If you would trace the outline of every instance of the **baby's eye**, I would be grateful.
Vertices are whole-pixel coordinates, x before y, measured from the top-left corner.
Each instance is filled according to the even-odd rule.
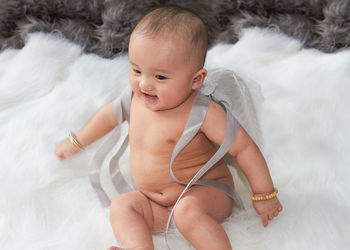
[[[142,72],[136,69],[133,69],[133,70],[136,74],[140,74]]]
[[[156,78],[159,80],[163,80],[168,79],[164,76],[160,75],[156,75]]]

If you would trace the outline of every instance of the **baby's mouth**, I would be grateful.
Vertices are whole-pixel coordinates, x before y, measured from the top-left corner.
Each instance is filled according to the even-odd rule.
[[[157,101],[158,98],[157,95],[153,95],[143,92],[142,93],[142,94],[144,97],[146,101],[153,102]]]

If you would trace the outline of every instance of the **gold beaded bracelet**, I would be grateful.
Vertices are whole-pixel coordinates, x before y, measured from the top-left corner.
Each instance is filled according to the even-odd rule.
[[[81,150],[85,150],[85,147],[80,143],[79,142],[77,139],[75,134],[71,132],[69,132],[69,141],[75,146]]]
[[[262,201],[271,199],[275,197],[276,197],[277,193],[278,193],[278,189],[274,187],[274,191],[270,194],[263,196],[255,196],[254,192],[250,197],[250,200],[255,201]]]

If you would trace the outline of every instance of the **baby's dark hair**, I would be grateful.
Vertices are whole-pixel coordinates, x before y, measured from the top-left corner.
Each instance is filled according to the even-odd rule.
[[[189,56],[196,55],[199,57],[198,62],[202,68],[205,61],[208,44],[208,33],[205,25],[203,21],[195,12],[183,7],[175,5],[163,5],[165,6],[158,7],[152,10],[147,14],[143,18],[137,25],[134,30],[135,33],[140,34],[153,36],[164,35],[164,37],[170,37],[169,33],[173,35],[172,37],[183,37],[190,40],[190,48],[193,52],[189,52]]]

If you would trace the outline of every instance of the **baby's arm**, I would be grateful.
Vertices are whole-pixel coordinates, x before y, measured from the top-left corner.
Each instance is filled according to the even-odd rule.
[[[117,122],[113,112],[113,101],[101,107],[98,111],[95,112],[95,113],[76,135],[77,141],[84,147],[89,145],[103,136],[110,132],[114,127],[118,125],[118,122]],[[63,160],[70,157],[80,151],[78,147],[72,143],[67,139],[58,143],[56,147],[56,154],[59,159]]]
[[[257,196],[264,196],[273,193],[274,187],[265,159],[257,146],[251,138],[241,126],[240,126],[238,130],[236,138],[229,152],[231,155],[235,157],[239,166],[247,178],[253,192]],[[205,119],[201,129],[210,140],[220,145],[223,141],[225,135],[226,123],[226,114],[223,108],[218,104],[211,102]],[[268,221],[277,216],[282,209],[282,207],[277,197],[271,199],[259,201],[254,201],[254,207],[260,216],[264,226],[268,225]]]
[[[235,157],[239,166],[246,176],[248,180],[255,197],[264,196],[274,193],[274,186],[265,160],[260,150],[251,138],[242,127],[240,127],[235,141],[229,152]],[[255,209],[260,216],[264,226],[267,226],[269,220],[270,220],[277,216],[282,209],[282,207],[277,197],[272,198],[272,199],[253,201]]]

